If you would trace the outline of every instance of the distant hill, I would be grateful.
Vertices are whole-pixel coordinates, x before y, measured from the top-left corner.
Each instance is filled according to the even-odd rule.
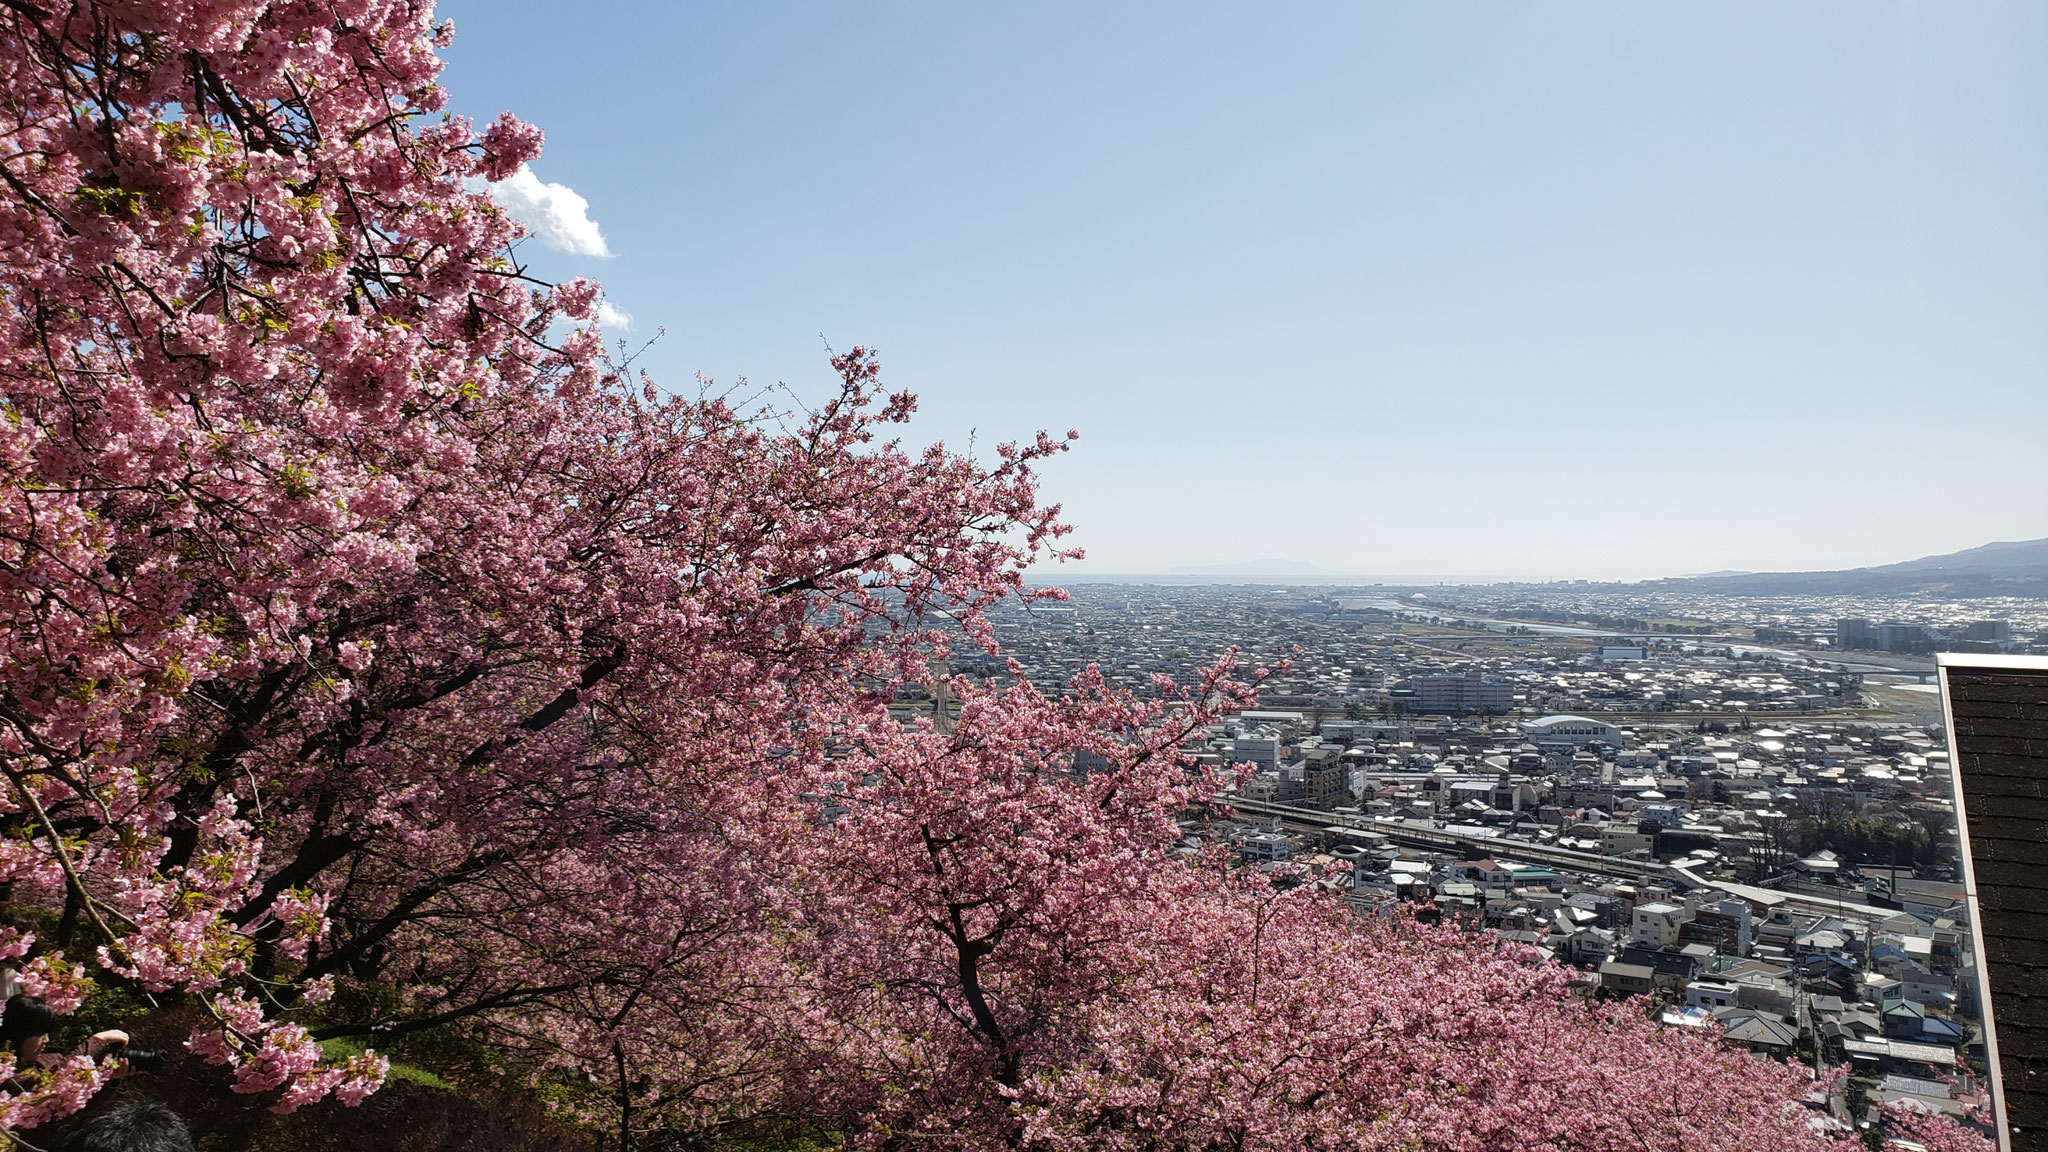
[[[1655,581],[1656,585],[1735,595],[1878,595],[1923,594],[1965,598],[2000,596],[2048,597],[2048,539],[1993,543],[1963,551],[1875,567],[1833,571],[1715,575]]]

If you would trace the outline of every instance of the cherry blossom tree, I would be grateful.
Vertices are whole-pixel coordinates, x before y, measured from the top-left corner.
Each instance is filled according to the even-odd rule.
[[[1063,442],[1002,446],[993,465],[880,440],[915,404],[877,391],[875,361],[859,349],[837,359],[839,393],[815,411],[740,410],[717,396],[671,398],[610,368],[594,326],[595,284],[539,284],[515,259],[520,228],[474,189],[536,155],[540,132],[507,116],[482,131],[444,114],[435,50],[451,33],[420,3],[80,3],[4,7],[6,153],[0,156],[0,381],[4,381],[0,739],[7,779],[0,877],[15,904],[52,910],[51,931],[7,935],[27,986],[68,1009],[92,980],[201,999],[218,1019],[192,1046],[286,1110],[334,1091],[359,1099],[382,1075],[376,1056],[330,1067],[292,1012],[325,1001],[339,981],[404,989],[382,1014],[329,1022],[321,1035],[423,1028],[638,977],[642,920],[715,907],[719,938],[747,925],[759,887],[731,805],[771,754],[795,764],[822,757],[827,733],[808,719],[868,708],[940,648],[919,621],[940,609],[980,636],[979,613],[1066,529],[1036,501],[1031,467]],[[99,1072],[79,1069],[0,1105],[11,1126],[77,1105]]]
[[[1917,1149],[1917,1152],[1992,1152],[1997,1144],[1981,1131],[1989,1125],[1989,1117],[1976,1111],[1969,1115],[1970,1124],[1958,1124],[1928,1106],[1903,1103],[1886,1103],[1878,1107],[1879,1121],[1888,1147]]]
[[[1573,990],[1571,973],[1527,948],[1404,918],[1366,922],[1316,885],[1288,886],[1208,852],[1181,849],[1177,817],[1200,807],[1238,777],[1196,768],[1179,749],[1211,719],[1249,699],[1226,658],[1185,691],[1167,682],[1150,702],[1110,690],[1092,668],[1050,699],[1025,682],[1004,687],[952,680],[944,693],[961,703],[956,721],[853,731],[812,783],[834,815],[786,828],[807,878],[777,915],[779,941],[749,958],[747,971],[776,1002],[743,1046],[693,1040],[682,1076],[675,1039],[715,1017],[736,1037],[752,1013],[617,996],[577,1042],[554,1020],[551,1035],[566,1051],[612,1037],[620,1090],[605,1118],[626,1146],[661,1147],[730,1132],[797,1132],[858,1147],[1280,1149],[1312,1147],[1651,1152],[1667,1148],[1837,1150],[1859,1145],[1824,1109],[1834,1083],[1724,1045],[1718,1027],[1663,1029],[1648,1002],[1594,1003]],[[1988,1148],[1981,1135],[1939,1119],[1905,1115],[1915,1139],[1933,1132],[1944,1148]]]

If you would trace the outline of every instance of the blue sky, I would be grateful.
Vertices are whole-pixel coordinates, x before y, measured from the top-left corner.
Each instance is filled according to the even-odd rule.
[[[533,177],[580,194],[611,255],[572,229],[527,250],[543,275],[597,275],[640,335],[667,331],[644,361],[665,383],[781,381],[815,395],[829,384],[824,345],[879,347],[888,381],[921,395],[918,435],[960,445],[1078,427],[1083,439],[1046,476],[1090,553],[1082,571],[1139,572],[1278,557],[1348,572],[1522,578],[1640,578],[1721,569],[1828,568],[1880,563],[2048,532],[2048,9],[2039,4],[1781,4],[797,5],[443,0],[458,29],[446,78],[458,109],[483,119],[507,107],[548,131]]]

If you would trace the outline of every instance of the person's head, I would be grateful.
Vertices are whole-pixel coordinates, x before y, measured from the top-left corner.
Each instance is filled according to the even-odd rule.
[[[19,992],[8,999],[0,1013],[0,1042],[12,1048],[20,1061],[31,1060],[40,1055],[54,1022],[55,1014],[40,998]]]
[[[193,1152],[193,1141],[187,1125],[177,1113],[158,1101],[129,1097],[108,1101],[104,1106],[87,1110],[59,1147],[59,1152]]]

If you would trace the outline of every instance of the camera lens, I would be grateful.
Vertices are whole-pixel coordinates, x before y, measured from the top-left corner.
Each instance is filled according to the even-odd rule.
[[[129,1048],[121,1054],[130,1067],[138,1071],[150,1073],[162,1073],[166,1059],[166,1053],[156,1050]]]

